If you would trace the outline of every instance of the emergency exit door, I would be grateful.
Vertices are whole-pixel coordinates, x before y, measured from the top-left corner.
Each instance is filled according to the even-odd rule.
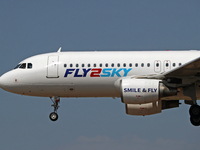
[[[58,65],[59,60],[59,56],[50,56],[48,57],[47,68],[47,78],[58,78],[59,77],[58,72],[58,67],[59,63]]]
[[[164,71],[166,72],[171,70],[171,67],[170,69],[171,65],[171,62],[169,60],[165,60],[164,63]]]
[[[154,69],[156,73],[159,73],[161,70],[161,61],[160,60],[156,60],[154,63]]]

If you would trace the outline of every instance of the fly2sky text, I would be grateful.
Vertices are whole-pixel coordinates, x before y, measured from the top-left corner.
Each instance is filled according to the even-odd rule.
[[[71,75],[74,77],[88,77],[86,76],[95,77],[115,77],[113,76],[122,77],[126,77],[128,74],[132,69],[132,68],[127,69],[125,68],[118,68],[120,69],[114,68],[103,68],[105,69],[97,68],[90,68],[86,69],[84,68],[82,69],[66,69],[66,71],[64,77],[67,77]]]

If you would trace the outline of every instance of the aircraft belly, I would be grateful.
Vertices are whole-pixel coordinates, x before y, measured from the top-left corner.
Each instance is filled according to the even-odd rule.
[[[33,85],[29,86],[25,85],[24,86],[16,87],[11,88],[8,90],[7,91],[18,94],[32,96],[36,96],[49,97],[53,96],[68,97],[120,97],[120,93],[119,93],[115,90],[114,86],[102,85],[88,85],[90,86],[82,85],[76,85],[78,86],[72,85]]]

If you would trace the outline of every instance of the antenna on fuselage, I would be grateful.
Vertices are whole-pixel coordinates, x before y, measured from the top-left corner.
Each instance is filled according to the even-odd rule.
[[[61,52],[62,47],[60,47],[57,52]]]

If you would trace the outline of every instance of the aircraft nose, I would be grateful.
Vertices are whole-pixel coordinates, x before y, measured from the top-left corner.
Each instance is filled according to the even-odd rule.
[[[0,87],[5,90],[9,85],[10,87],[11,82],[10,84],[10,77],[9,73],[7,73],[3,74],[0,78]]]
[[[0,78],[0,87],[2,88],[6,86],[5,80],[4,80],[2,76]]]
[[[2,78],[0,76],[0,86],[1,88],[3,83],[2,82]]]

